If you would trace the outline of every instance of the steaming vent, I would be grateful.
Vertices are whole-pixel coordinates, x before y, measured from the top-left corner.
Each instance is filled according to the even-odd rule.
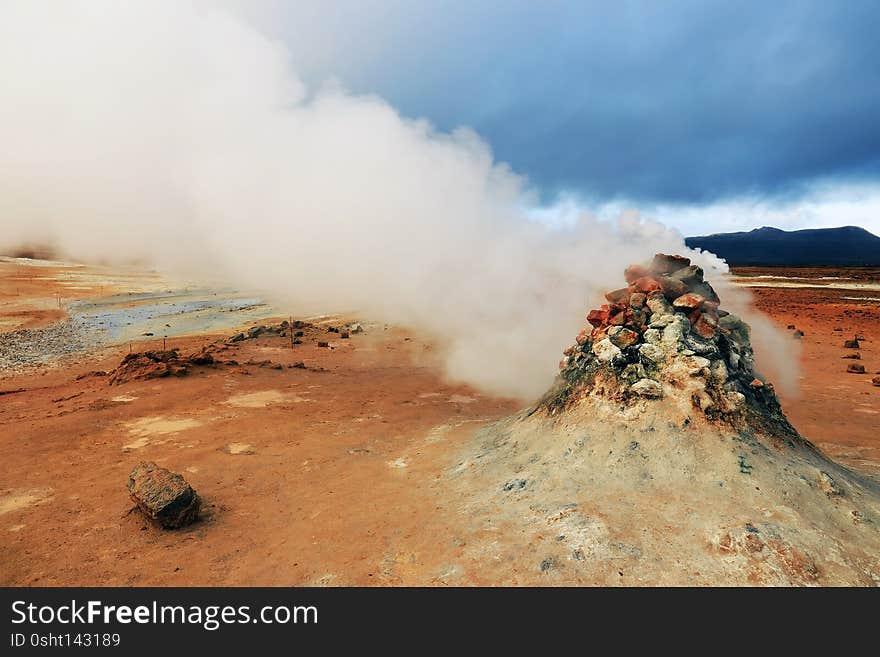
[[[608,302],[587,315],[588,326],[579,333],[574,344],[565,350],[556,383],[538,405],[553,414],[591,397],[600,397],[628,405],[654,400],[676,406],[686,418],[696,410],[710,419],[738,426],[755,425],[776,436],[803,441],[784,416],[772,385],[756,374],[749,326],[739,317],[724,310],[717,294],[699,266],[693,265],[688,258],[677,255],[657,254],[649,266],[630,265],[623,274],[628,286],[608,292],[605,297]]]
[[[446,478],[486,541],[475,540],[469,548],[484,570],[498,568],[496,582],[521,583],[704,585],[878,585],[880,577],[880,484],[834,462],[796,432],[783,413],[772,385],[756,373],[748,325],[726,310],[701,269],[680,256],[658,254],[648,266],[632,265],[624,271],[627,286],[607,293],[607,304],[588,313],[588,325],[566,351],[555,383],[536,405],[478,430]],[[518,540],[502,549],[496,536],[501,530]]]

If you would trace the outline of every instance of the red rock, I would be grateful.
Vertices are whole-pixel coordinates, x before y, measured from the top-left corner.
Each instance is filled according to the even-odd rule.
[[[632,283],[633,291],[643,293],[649,296],[651,293],[663,291],[659,282],[653,278],[648,276],[643,276]]]
[[[632,308],[639,309],[643,307],[646,301],[646,295],[643,293],[633,293],[630,297],[630,305]]]
[[[648,269],[638,264],[633,264],[626,268],[624,275],[625,279],[628,284],[633,284],[637,279],[650,275]]]
[[[609,331],[609,338],[613,344],[619,348],[623,349],[639,342],[639,336],[636,332],[626,328],[621,329],[613,332]]]
[[[609,315],[608,306],[604,306],[600,309],[591,310],[587,317],[588,322],[595,327],[599,327],[603,325],[608,321]]]
[[[141,511],[152,521],[165,528],[171,529],[188,525],[197,519],[201,503],[200,498],[180,474],[174,473],[151,462],[140,462],[131,472],[127,486],[131,497]]]
[[[872,378],[872,384],[877,387],[880,387],[880,376],[876,376]]]
[[[605,297],[611,304],[629,304],[631,291],[627,288],[622,288],[605,293]]]
[[[589,341],[590,330],[586,329],[581,330],[577,336],[576,339],[577,344],[581,346],[585,344]]]
[[[849,373],[863,374],[865,373],[865,369],[864,365],[860,364],[852,363],[854,364],[849,364],[846,371]]]
[[[615,314],[611,316],[608,323],[611,325],[623,326],[627,321],[627,317],[625,311],[620,311]]]
[[[691,310],[695,310],[700,308],[706,299],[699,294],[687,293],[676,298],[673,302],[673,306],[678,309]]]
[[[659,253],[655,255],[649,270],[654,273],[665,274],[669,274],[687,267],[691,264],[689,259],[678,255],[668,255]]]
[[[716,328],[711,322],[711,318],[705,314],[701,314],[697,321],[693,324],[693,329],[697,334],[706,339],[710,339],[714,337],[716,333]]]
[[[756,378],[754,378],[750,384],[752,387],[756,388],[760,388],[764,386],[764,384],[760,379]]]

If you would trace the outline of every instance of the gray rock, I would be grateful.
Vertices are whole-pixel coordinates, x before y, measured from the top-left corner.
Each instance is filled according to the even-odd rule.
[[[663,349],[652,343],[644,343],[639,348],[640,355],[645,359],[655,364],[661,363],[665,358],[665,353]]]
[[[638,381],[631,386],[630,387],[630,391],[640,396],[651,398],[659,398],[663,396],[662,387],[660,383],[654,380],[645,378]]]
[[[653,345],[658,346],[662,343],[662,335],[660,331],[655,328],[649,328],[644,332],[643,337],[646,343],[649,343]]]
[[[663,294],[653,294],[647,298],[647,304],[653,315],[673,315],[674,311],[670,303],[668,302]]]

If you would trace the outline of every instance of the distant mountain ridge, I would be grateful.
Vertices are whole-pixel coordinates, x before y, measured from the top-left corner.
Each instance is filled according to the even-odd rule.
[[[723,258],[732,266],[880,266],[880,238],[861,227],[846,226],[844,227],[787,231],[770,227],[763,227],[746,232],[724,233],[685,238],[687,247],[707,250]]]

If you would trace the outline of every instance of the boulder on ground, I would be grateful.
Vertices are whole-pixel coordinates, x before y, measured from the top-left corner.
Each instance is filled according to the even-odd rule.
[[[855,349],[859,349],[860,347],[859,341],[856,339],[852,339],[854,340],[846,340],[844,343],[844,348]]]
[[[850,373],[863,374],[865,373],[865,369],[864,365],[852,363],[854,364],[848,364],[846,372]]]
[[[166,529],[178,528],[192,523],[197,519],[201,504],[199,496],[180,474],[174,473],[151,462],[144,461],[137,464],[130,474],[127,487],[131,497],[137,506],[152,522]]]

